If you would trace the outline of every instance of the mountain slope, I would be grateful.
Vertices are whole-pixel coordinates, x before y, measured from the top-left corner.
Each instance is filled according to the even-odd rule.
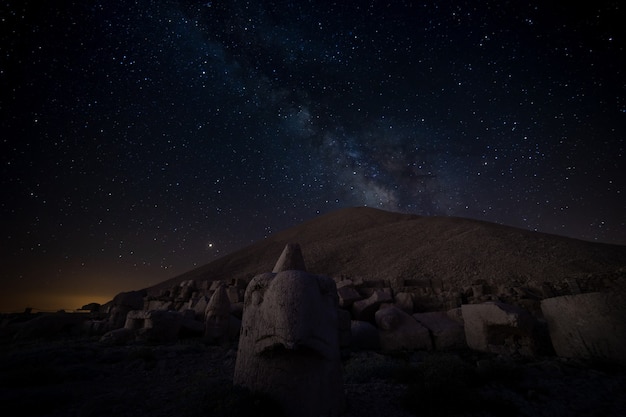
[[[286,243],[295,242],[301,245],[307,267],[310,272],[335,276],[361,277],[370,280],[387,280],[400,286],[403,280],[435,279],[441,282],[444,288],[461,288],[481,279],[494,286],[511,284],[539,287],[545,282],[558,286],[575,278],[583,287],[589,285],[593,287],[612,285],[616,280],[622,283],[626,270],[626,246],[596,243],[529,231],[475,220],[447,217],[424,217],[360,207],[338,210],[295,226],[203,266],[149,288],[153,292],[185,280],[216,280],[237,278],[247,280],[259,273],[271,270]]]

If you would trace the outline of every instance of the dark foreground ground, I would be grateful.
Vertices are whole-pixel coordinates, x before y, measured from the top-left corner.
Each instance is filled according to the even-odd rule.
[[[91,417],[100,416],[132,417],[258,416],[280,416],[273,404],[264,398],[231,385],[236,353],[234,346],[226,347],[208,346],[197,340],[188,340],[169,345],[104,346],[95,339],[82,338],[57,341],[32,341],[20,343],[5,343],[0,346],[0,402],[3,416]],[[373,352],[357,352],[344,361],[345,394],[347,401],[346,417],[367,416],[581,416],[626,416],[626,369],[611,364],[549,358],[529,360],[511,360],[470,352],[436,353],[417,352],[383,355]]]

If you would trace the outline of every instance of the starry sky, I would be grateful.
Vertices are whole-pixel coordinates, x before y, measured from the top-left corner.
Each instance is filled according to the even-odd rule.
[[[422,215],[460,216],[592,241],[626,244],[626,208],[624,164],[626,125],[626,70],[623,32],[624,6],[618,1],[571,2],[545,1],[253,1],[127,0],[50,2],[8,0],[0,4],[0,190],[0,229],[1,235],[0,310],[76,308],[91,301],[106,302],[119,292],[146,287],[187,271],[302,221],[343,207],[367,206]]]

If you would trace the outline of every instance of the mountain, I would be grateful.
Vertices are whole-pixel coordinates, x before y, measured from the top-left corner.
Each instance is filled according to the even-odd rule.
[[[461,290],[479,282],[494,288],[504,287],[511,288],[522,287],[541,292],[546,283],[558,293],[596,290],[608,287],[626,287],[626,246],[597,243],[519,229],[481,221],[451,217],[428,217],[398,213],[363,207],[337,210],[292,227],[198,268],[148,288],[148,293],[152,294],[185,280],[208,281],[238,279],[248,280],[259,273],[271,271],[286,243],[300,243],[309,272],[337,277],[362,278],[369,281],[382,280],[401,287],[406,281],[436,280],[444,291]]]

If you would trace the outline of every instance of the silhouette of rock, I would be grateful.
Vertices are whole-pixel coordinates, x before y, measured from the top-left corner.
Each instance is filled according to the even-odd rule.
[[[124,327],[126,320],[127,313],[133,310],[142,310],[144,306],[144,298],[146,294],[145,290],[137,291],[123,292],[116,295],[112,301],[110,306],[109,315],[105,329],[108,330],[115,330]]]
[[[434,348],[437,350],[450,350],[466,348],[467,346],[463,324],[450,318],[445,312],[430,312],[426,313],[417,313],[412,315],[418,322],[428,329],[432,337]]]
[[[429,331],[410,315],[399,309],[393,306],[389,306],[376,311],[375,315],[375,319],[379,332],[381,350],[390,352],[404,350],[430,350],[433,348]]]

